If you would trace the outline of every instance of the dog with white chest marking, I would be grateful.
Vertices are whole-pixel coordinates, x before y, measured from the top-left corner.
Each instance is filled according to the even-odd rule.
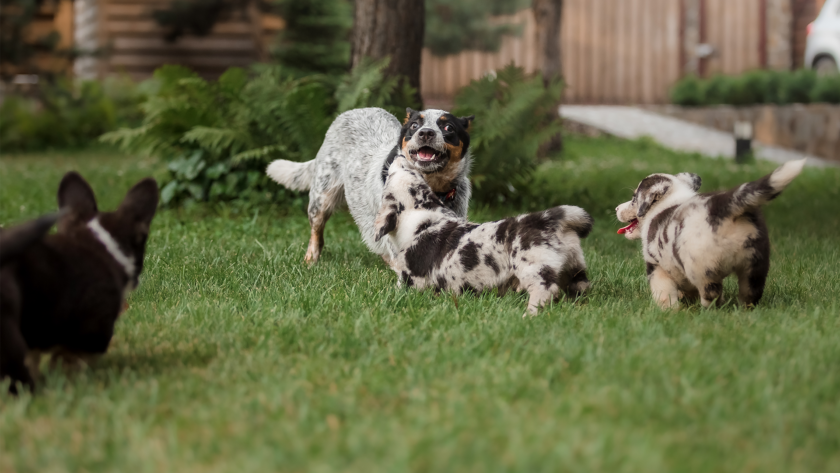
[[[700,298],[703,308],[721,302],[724,279],[731,274],[737,274],[739,287],[739,301],[746,306],[754,306],[762,297],[770,265],[770,245],[767,227],[760,208],[778,195],[801,173],[805,159],[786,163],[767,176],[728,191],[700,194],[696,192],[702,183],[700,177],[693,173],[667,174],[653,174],[643,179],[634,192],[633,199],[618,206],[616,212],[618,220],[629,224],[617,232],[629,239],[641,239],[644,258],[652,294],[659,306],[665,309],[678,307],[680,297]]]
[[[65,175],[59,186],[58,200],[61,211],[56,234],[43,236],[56,217],[47,217],[2,234],[0,241],[3,246],[0,274],[0,322],[2,326],[0,353],[0,376],[12,378],[11,392],[16,391],[15,383],[20,382],[32,391],[37,377],[40,353],[49,353],[68,364],[74,364],[105,353],[111,341],[115,323],[124,306],[128,293],[137,287],[143,264],[146,242],[158,202],[158,187],[155,179],[145,178],[131,188],[116,211],[100,213],[92,189],[78,173],[70,172]]]
[[[432,190],[438,194],[446,207],[462,217],[466,216],[471,190],[468,175],[471,160],[469,146],[469,128],[474,117],[456,117],[442,110],[415,111],[409,108],[403,125],[388,111],[377,108],[365,108],[344,112],[333,122],[315,159],[304,164],[278,159],[269,165],[266,172],[270,178],[292,190],[309,190],[308,216],[311,228],[310,240],[304,261],[313,265],[319,259],[324,243],[323,231],[327,221],[339,203],[346,202],[368,248],[385,259],[390,252],[385,241],[376,241],[373,226],[380,202],[388,167],[399,151],[408,157],[408,165],[422,175]]]
[[[541,306],[557,297],[561,291],[572,297],[583,294],[589,288],[584,257],[579,241],[591,231],[593,221],[589,214],[579,207],[561,206],[539,212],[482,224],[472,224],[447,207],[403,156],[398,156],[390,166],[380,209],[375,220],[376,241],[388,240],[395,252],[391,257],[391,267],[398,275],[400,282],[418,289],[433,288],[437,291],[447,290],[459,295],[464,290],[480,291],[492,288],[526,290],[529,294],[528,311],[535,315]]]

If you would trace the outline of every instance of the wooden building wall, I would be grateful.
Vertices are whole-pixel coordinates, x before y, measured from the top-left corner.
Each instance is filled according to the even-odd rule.
[[[216,77],[229,67],[237,66],[244,67],[266,58],[271,40],[283,26],[282,20],[275,16],[266,15],[253,8],[242,11],[234,11],[230,16],[217,23],[209,36],[198,37],[186,35],[173,42],[164,41],[165,29],[158,25],[152,15],[155,10],[169,7],[169,0],[76,0],[76,41],[80,48],[99,52],[96,56],[81,58],[76,62],[75,75],[84,78],[102,77],[113,74],[126,74],[137,80],[148,78],[156,68],[164,64],[179,64],[192,68],[205,77]]]
[[[694,72],[707,77],[716,73],[735,74],[762,67],[789,68],[788,61],[779,61],[776,50],[789,51],[790,34],[775,35],[769,43],[767,27],[786,28],[784,18],[790,18],[790,10],[779,2],[763,0],[565,0],[561,32],[562,61],[567,87],[564,100],[571,103],[667,103],[669,87],[685,73]],[[437,57],[424,50],[421,89],[424,97],[444,103],[461,87],[484,74],[512,62],[534,72],[541,67],[534,48],[534,20],[531,10],[524,10],[509,18],[524,25],[523,36],[505,38],[499,53],[466,52],[448,57]],[[697,44],[710,44],[715,52],[704,60],[693,57]],[[810,10],[818,0],[785,0],[809,4]],[[777,8],[772,17],[768,22],[768,8]],[[801,49],[792,48],[797,56],[801,65]],[[801,20],[794,19],[791,26],[796,29]]]

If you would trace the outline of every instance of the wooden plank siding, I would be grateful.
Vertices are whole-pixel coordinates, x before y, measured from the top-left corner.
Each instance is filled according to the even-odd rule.
[[[150,77],[154,70],[164,64],[179,64],[189,67],[205,77],[215,78],[231,66],[245,67],[255,62],[267,59],[269,47],[278,30],[284,26],[279,18],[263,14],[252,8],[245,11],[236,10],[215,25],[209,35],[201,37],[186,35],[173,42],[164,41],[166,30],[156,23],[152,15],[155,10],[169,7],[170,0],[76,0],[76,43],[82,48],[100,53],[95,57],[78,58],[75,67],[76,75],[83,78],[93,78],[116,74],[126,74],[132,78],[140,80]]]
[[[679,76],[679,5],[676,0],[565,0],[564,5],[563,24],[561,30],[562,59],[566,82],[565,101],[577,103],[657,103],[667,99],[667,89]],[[499,51],[495,53],[467,52],[446,57],[437,57],[424,49],[422,59],[421,92],[428,101],[449,101],[459,88],[489,72],[503,67],[512,62],[530,72],[536,72],[540,66],[539,57],[535,48],[535,24],[532,12],[529,8],[503,19],[524,25],[522,36],[505,38]]]
[[[668,101],[669,87],[682,76],[686,53],[681,51],[681,16],[686,13],[679,0],[565,0],[561,32],[562,63],[567,87],[564,100],[569,103],[663,103]],[[442,103],[449,102],[459,88],[489,72],[500,68],[512,61],[530,73],[539,69],[539,54],[532,48],[535,26],[532,11],[528,9],[503,19],[524,24],[523,35],[518,38],[505,38],[498,53],[467,52],[447,57],[437,57],[424,49],[420,90],[425,98]],[[759,0],[703,0],[704,40],[715,48],[714,56],[703,61],[703,75],[719,73],[734,74],[761,67],[762,14],[760,8],[766,3]]]

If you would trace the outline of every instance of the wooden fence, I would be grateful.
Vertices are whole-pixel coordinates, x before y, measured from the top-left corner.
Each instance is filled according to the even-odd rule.
[[[565,0],[561,32],[562,61],[566,84],[565,101],[572,103],[667,103],[669,87],[687,71],[687,57],[694,54],[694,44],[687,46],[685,39],[685,10],[689,4],[700,8],[699,43],[709,43],[715,51],[711,57],[695,62],[701,64],[699,72],[705,75],[720,73],[734,74],[766,65],[766,51],[761,51],[767,34],[762,29],[764,0],[606,0]],[[458,89],[484,74],[512,62],[532,72],[540,68],[539,58],[535,50],[535,23],[531,10],[525,10],[505,19],[525,25],[521,37],[506,37],[498,53],[467,52],[447,57],[437,57],[424,50],[421,83],[421,92],[425,98],[442,102],[449,101]]]

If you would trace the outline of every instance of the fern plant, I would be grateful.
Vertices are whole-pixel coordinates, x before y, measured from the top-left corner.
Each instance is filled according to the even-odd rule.
[[[406,99],[413,96],[414,89],[397,86],[398,80],[384,77],[385,61],[366,61],[338,81],[322,75],[295,77],[280,66],[258,65],[249,72],[238,68],[230,68],[216,81],[207,81],[188,69],[178,66],[164,66],[155,71],[150,97],[141,105],[144,115],[143,124],[134,128],[124,128],[103,135],[101,139],[128,150],[161,157],[169,163],[170,179],[163,187],[161,197],[164,204],[193,201],[212,201],[240,199],[277,201],[286,193],[270,182],[264,172],[266,165],[274,159],[304,161],[314,159],[329,126],[337,114],[345,109],[368,106],[379,106],[395,112],[413,104]]]
[[[562,83],[557,79],[544,86],[542,76],[526,74],[523,69],[512,64],[492,75],[488,75],[473,82],[459,92],[455,99],[455,115],[478,115],[470,132],[472,153],[474,157],[471,178],[475,190],[474,198],[486,202],[517,200],[525,196],[538,160],[538,149],[561,130],[560,121],[551,119],[562,95]]]

